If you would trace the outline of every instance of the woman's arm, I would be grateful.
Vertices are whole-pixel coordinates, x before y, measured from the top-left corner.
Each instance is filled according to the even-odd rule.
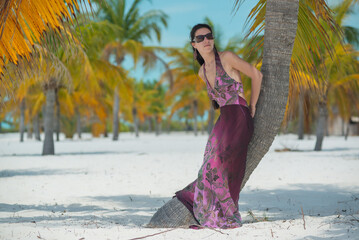
[[[250,108],[252,117],[254,117],[256,103],[257,103],[260,91],[263,76],[261,72],[254,67],[254,66],[247,62],[242,59],[235,54],[229,51],[225,51],[224,53],[223,51],[223,57],[228,64],[233,68],[239,71],[244,73],[246,75],[251,78],[251,91]]]

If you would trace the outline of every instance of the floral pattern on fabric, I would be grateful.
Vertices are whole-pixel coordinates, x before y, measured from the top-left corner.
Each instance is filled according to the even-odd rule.
[[[206,74],[205,63],[203,66],[206,82],[207,88],[207,92],[210,99],[216,101],[220,107],[225,105],[234,104],[241,104],[246,106],[247,104],[237,93],[243,93],[243,87],[242,83],[237,82],[228,75],[224,69],[221,63],[218,53],[215,51],[216,75],[214,85],[214,87],[212,88],[207,78]]]
[[[200,226],[193,225],[191,228],[198,229],[205,227],[218,228],[234,228],[242,226],[241,217],[238,208],[238,204],[240,189],[244,176],[245,172],[247,151],[249,143],[253,133],[253,120],[250,114],[246,100],[239,96],[237,92],[241,84],[230,78],[224,71],[217,52],[215,52],[216,60],[216,79],[214,89],[211,88],[207,79],[207,86],[208,94],[211,100],[216,100],[220,106],[220,115],[216,122],[208,139],[204,154],[203,163],[198,173],[197,179],[181,190],[176,192],[176,197],[188,208],[200,225]]]

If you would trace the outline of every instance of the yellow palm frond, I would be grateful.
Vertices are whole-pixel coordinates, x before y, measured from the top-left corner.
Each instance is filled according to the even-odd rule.
[[[8,0],[0,2],[0,78],[3,74],[3,68],[7,62],[11,62],[17,65],[20,57],[29,60],[32,49],[25,41],[29,41],[31,46],[33,46],[35,42],[39,43],[43,40],[45,32],[51,29],[60,36],[60,31],[63,30],[64,20],[73,24],[72,17],[75,17],[75,11],[79,12],[78,0],[48,0],[44,1],[40,0]]]

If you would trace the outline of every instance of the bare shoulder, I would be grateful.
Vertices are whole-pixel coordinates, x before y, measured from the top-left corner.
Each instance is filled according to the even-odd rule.
[[[223,60],[228,61],[232,61],[239,58],[239,56],[234,53],[230,51],[222,51],[224,52],[219,52],[219,55]]]

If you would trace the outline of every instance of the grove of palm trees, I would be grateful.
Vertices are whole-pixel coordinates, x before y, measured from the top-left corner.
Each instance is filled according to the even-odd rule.
[[[191,235],[186,228],[194,219],[190,212],[173,197],[173,193],[195,177],[202,159],[206,141],[221,113],[213,108],[207,93],[206,84],[198,75],[199,64],[194,60],[192,48],[189,41],[179,46],[163,46],[161,42],[171,25],[173,17],[170,12],[163,11],[158,3],[139,0],[45,0],[5,0],[0,3],[0,175],[0,187],[0,239],[74,239],[102,239],[103,235],[111,239],[162,238],[167,239],[190,238],[228,239],[246,236],[250,239],[319,239],[356,239],[359,226],[358,190],[359,118],[359,29],[348,24],[347,18],[358,15],[359,0],[338,1],[331,5],[326,0],[257,0],[247,14],[247,32],[237,29],[223,38],[223,27],[204,11],[196,11],[213,30],[218,51],[231,51],[261,71],[263,79],[254,119],[254,133],[249,145],[239,208],[244,218],[243,229],[217,231],[210,229],[199,230]],[[250,78],[242,73],[245,98],[250,99],[252,93]],[[231,1],[233,13],[222,10],[225,15],[236,14],[248,1]],[[48,234],[42,236],[38,228]]]

